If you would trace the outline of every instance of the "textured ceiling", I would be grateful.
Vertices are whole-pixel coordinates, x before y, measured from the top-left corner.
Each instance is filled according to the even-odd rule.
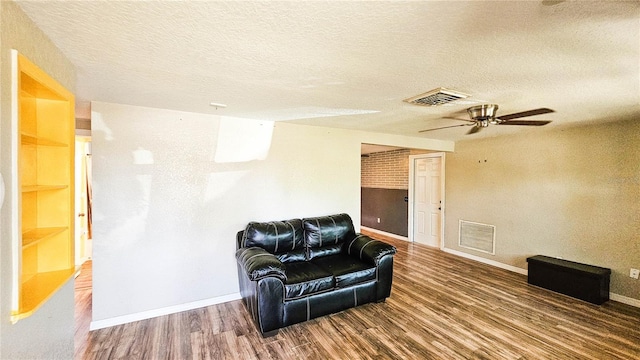
[[[640,2],[507,1],[499,2],[470,1],[432,2],[225,2],[201,1],[17,1],[24,11],[57,45],[78,68],[77,100],[82,101],[101,101],[259,119],[283,120],[309,124],[453,140],[463,139],[466,127],[418,133],[421,129],[459,124],[456,120],[441,119],[446,116],[467,117],[463,110],[474,103],[498,103],[500,115],[542,107],[554,108],[556,113],[529,118],[554,120],[548,127],[640,117]],[[472,95],[466,102],[426,108],[404,103],[404,99],[438,87],[450,88]],[[494,126],[466,138],[534,131],[538,128]],[[224,103],[228,107],[215,109],[209,102]]]

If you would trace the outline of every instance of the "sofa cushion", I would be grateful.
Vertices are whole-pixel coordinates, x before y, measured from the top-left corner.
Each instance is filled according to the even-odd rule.
[[[293,299],[320,292],[333,289],[335,286],[335,281],[333,275],[328,271],[311,262],[303,261],[301,262],[292,262],[284,264],[286,269],[285,271],[287,278],[285,282],[285,299]]]
[[[376,270],[375,266],[361,261],[354,257],[344,254],[339,254],[314,259],[312,262],[331,273],[335,278],[337,288],[342,288],[376,279]]]
[[[280,254],[288,252],[305,251],[302,224],[301,219],[291,219],[293,220],[265,222],[250,222],[245,229],[240,246],[243,247],[260,247],[273,254]],[[293,256],[292,260],[297,258]],[[284,262],[287,261],[285,256]]]
[[[306,261],[306,253],[305,249],[296,249],[295,251],[291,251],[277,254],[274,255],[283,263],[288,263],[293,262]]]
[[[318,247],[314,247],[308,248],[308,258],[313,259],[326,256],[336,255],[342,253],[344,247],[344,243],[340,243],[338,244],[333,244],[326,246]]]
[[[307,248],[309,259],[319,256],[328,256],[336,253],[323,251],[314,253],[312,250],[342,243],[355,237],[355,232],[352,221],[348,214],[333,215],[311,218],[306,218],[302,220],[305,239],[305,244]]]

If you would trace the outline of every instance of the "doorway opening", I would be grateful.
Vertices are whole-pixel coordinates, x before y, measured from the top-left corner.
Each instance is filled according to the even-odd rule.
[[[414,158],[427,157],[435,158],[435,154],[443,157],[444,153],[427,150],[367,144],[361,144],[361,229],[370,232],[406,241],[414,241],[413,196],[414,180],[410,171],[413,165]],[[443,228],[440,224],[438,231]]]
[[[77,272],[74,284],[75,322],[75,330],[74,346],[75,358],[82,357],[82,345],[86,346],[87,341],[86,337],[89,332],[90,323],[92,319],[92,292],[93,288],[92,275],[93,240],[92,233],[92,163],[91,130],[90,110],[84,108],[86,118],[76,118],[75,161],[75,257],[76,268],[81,270]]]
[[[92,167],[91,146],[91,138],[87,136],[76,136],[75,145],[75,210],[76,214],[75,229],[76,239],[75,244],[76,266],[80,266],[86,261],[91,259],[92,255],[92,187],[91,171]]]

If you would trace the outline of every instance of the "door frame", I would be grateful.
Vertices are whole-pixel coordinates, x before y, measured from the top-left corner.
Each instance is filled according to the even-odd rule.
[[[415,208],[414,210],[415,203],[414,199],[415,193],[415,163],[416,159],[433,158],[441,158],[441,177],[440,175],[441,199],[442,203],[441,206],[440,235],[439,248],[444,250],[445,207],[445,152],[436,152],[409,156],[409,166],[408,213],[408,237],[410,242],[415,242],[414,235],[414,216]]]

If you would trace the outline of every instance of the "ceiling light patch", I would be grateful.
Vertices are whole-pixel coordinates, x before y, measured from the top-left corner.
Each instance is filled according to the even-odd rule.
[[[378,110],[353,109],[337,108],[315,107],[299,107],[295,108],[289,108],[270,111],[264,111],[259,114],[250,114],[246,117],[263,120],[276,121],[284,121],[299,120],[317,118],[323,118],[340,116],[359,115],[378,113]]]
[[[413,104],[423,106],[437,106],[449,103],[457,100],[464,99],[471,95],[466,94],[456,91],[444,88],[438,88],[428,92],[403,100],[404,101]]]
[[[209,105],[216,108],[216,109],[221,108],[226,108],[227,106],[227,105],[222,103],[210,102],[210,104]]]
[[[263,160],[267,158],[272,141],[274,126],[274,122],[270,121],[261,121],[250,119],[228,117],[222,116],[219,123],[216,148],[213,160],[217,163],[235,163],[246,162],[256,160]],[[246,141],[246,139],[251,139],[251,141]]]

